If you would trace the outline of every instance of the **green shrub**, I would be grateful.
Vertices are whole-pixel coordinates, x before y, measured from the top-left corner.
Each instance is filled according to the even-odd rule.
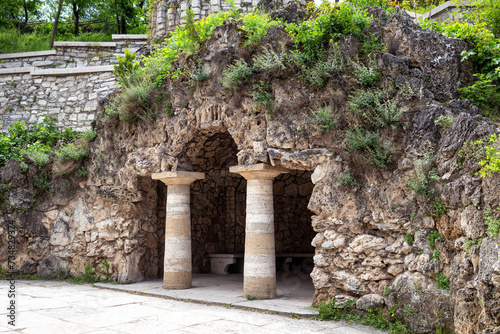
[[[417,310],[410,305],[405,305],[404,308],[404,312],[403,312],[406,317],[410,316],[414,316],[419,314],[418,313]]]
[[[20,166],[22,173],[26,173],[29,169],[29,165],[27,164],[23,161],[21,161],[20,164]]]
[[[435,260],[439,263],[441,262],[440,259],[441,250],[437,248],[435,249],[434,250],[432,254],[431,253],[430,259],[437,259]]]
[[[386,52],[387,48],[384,43],[380,41],[380,35],[376,35],[369,33],[369,34],[366,38],[365,36],[363,43],[361,47],[361,51],[365,54],[370,54],[371,52],[376,50]]]
[[[433,206],[433,213],[437,220],[439,220],[442,216],[444,214],[448,211],[441,197],[437,197],[432,204]]]
[[[48,164],[49,160],[49,154],[42,151],[41,151],[34,150],[27,153],[28,158],[34,163],[37,168],[41,169]]]
[[[498,142],[499,136],[496,134],[492,134],[489,139],[491,144],[484,147],[485,153],[485,158],[479,162],[481,168],[478,173],[482,177],[486,177],[491,173],[500,171],[500,150],[498,147]]]
[[[269,83],[261,81],[251,87],[252,89],[249,94],[255,104],[254,111],[255,112],[265,111],[270,112],[273,104],[272,95],[269,91],[270,87]]]
[[[153,121],[155,116],[150,107],[151,95],[155,87],[154,83],[146,80],[142,80],[122,91],[118,98],[119,104],[116,112],[118,113],[120,120],[124,120],[130,122],[134,122],[141,118],[144,121]]]
[[[49,117],[44,117],[43,121],[39,123],[29,124],[18,121],[5,132],[0,132],[0,167],[6,164],[5,163],[11,159],[15,159],[19,161],[23,160],[24,156],[31,154],[34,159],[42,165],[44,157],[40,154],[32,152],[40,151],[42,153],[48,154],[51,147],[55,146],[58,141],[65,138],[70,139],[75,136],[75,132],[66,130],[60,131],[53,120]]]
[[[87,145],[83,142],[79,142],[75,143],[71,142],[61,146],[58,151],[54,152],[61,162],[66,162],[70,160],[79,161],[85,159],[89,154],[89,149]]]
[[[281,25],[282,22],[275,20],[271,19],[270,15],[257,9],[243,16],[242,19],[243,25],[239,26],[242,29],[247,33],[247,39],[243,46],[247,46],[261,41],[271,25]]]
[[[270,47],[264,49],[262,53],[254,56],[252,59],[254,64],[254,69],[259,72],[263,72],[275,69],[286,70],[285,62],[286,58],[286,54],[282,52],[280,53],[276,52]]]
[[[439,126],[445,128],[449,126],[453,121],[453,117],[449,117],[444,115],[440,115],[434,122],[436,126]]]
[[[353,74],[355,77],[356,82],[366,87],[374,86],[381,76],[376,66],[376,63],[374,59],[370,59],[367,67],[361,63],[355,62],[351,62],[353,69]]]
[[[234,64],[229,65],[222,73],[222,75],[219,80],[224,87],[230,89],[236,89],[242,86],[246,81],[248,76],[249,76],[254,72],[243,59],[237,59]]]
[[[408,179],[408,187],[416,193],[422,195],[426,196],[430,196],[435,190],[431,188],[431,182],[439,179],[436,169],[432,167],[434,163],[434,158],[432,157],[430,152],[425,152],[422,158],[415,159],[413,163],[415,170],[416,177]]]
[[[405,239],[407,244],[411,246],[414,242],[414,238],[412,234],[408,233],[406,233]]]
[[[292,50],[287,56],[287,61],[290,63],[291,67],[299,71],[299,77],[305,82],[317,88],[321,88],[325,86],[329,79],[333,74],[337,74],[345,70],[345,68],[341,51],[337,44],[338,43],[330,43],[330,47],[328,51],[323,51],[317,54],[318,58],[313,61],[309,59],[307,54],[299,50]]]
[[[136,54],[131,52],[127,49],[125,49],[124,57],[117,56],[117,62],[114,66],[113,74],[117,77],[118,82],[124,87],[129,87],[135,83],[139,78],[140,73],[141,69],[139,62],[136,58]]]
[[[336,122],[336,118],[331,114],[330,107],[326,105],[322,107],[317,107],[310,110],[313,116],[312,120],[313,122],[313,126],[315,129],[317,134],[323,134],[329,132],[330,130]]]
[[[495,219],[493,213],[492,208],[488,205],[485,209],[483,217],[484,221],[487,226],[486,234],[494,238],[498,238],[500,233],[500,219]],[[498,209],[500,210],[500,205]]]
[[[79,166],[75,175],[80,178],[86,178],[88,177],[88,173],[87,169],[83,166]]]
[[[384,102],[382,98],[382,91],[374,89],[368,90],[364,90],[360,89],[355,91],[348,99],[347,106],[349,111],[360,116],[365,123],[373,127],[378,127],[382,128],[390,124],[398,121],[403,111],[397,107],[397,100],[388,100]]]
[[[482,242],[482,238],[475,239],[473,238],[469,239],[467,236],[464,241],[465,246],[464,249],[466,253],[468,253],[471,247],[479,248],[481,246]]]
[[[319,58],[327,44],[332,40],[336,40],[343,35],[351,35],[360,39],[363,30],[368,24],[369,20],[365,11],[356,8],[345,4],[335,5],[328,2],[323,2],[317,9],[316,13],[306,20],[296,24],[292,23],[287,24],[286,29],[296,44],[300,46],[311,62],[315,61]]]
[[[376,133],[367,131],[361,128],[357,128],[353,130],[351,128],[347,133],[347,138],[348,150],[351,152],[355,152],[359,150],[366,151],[370,158],[369,163],[378,167],[382,169],[387,169],[387,165],[391,160],[391,156],[390,151],[381,147],[378,134]]]
[[[436,280],[438,289],[445,290],[450,290],[450,277],[445,275],[441,273],[438,273],[436,277]]]
[[[500,90],[497,84],[494,84],[492,79],[481,79],[477,81],[472,85],[460,88],[461,98],[470,100],[472,103],[483,110],[486,116],[499,115],[498,105],[500,105]]]
[[[336,299],[335,297],[328,303],[321,302],[317,308],[319,315],[320,320],[335,320],[360,321],[360,316],[352,313],[352,311],[355,307],[356,302],[352,300],[348,300],[341,306],[336,304]]]
[[[429,246],[432,250],[436,249],[435,243],[437,239],[439,241],[443,241],[445,240],[443,236],[441,235],[436,231],[431,231],[433,232],[429,233],[427,237],[429,242]]]
[[[348,172],[346,173],[344,173],[337,177],[337,179],[340,184],[344,186],[355,185],[357,182],[355,178],[351,176],[352,175]]]
[[[53,192],[53,188],[50,182],[50,178],[45,174],[39,176],[37,176],[34,183],[35,187],[46,192],[46,193],[50,193]]]

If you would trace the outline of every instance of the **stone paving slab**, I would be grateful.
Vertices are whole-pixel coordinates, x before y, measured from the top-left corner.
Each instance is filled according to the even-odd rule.
[[[163,289],[161,280],[152,280],[129,284],[96,283],[96,286],[111,289],[144,293],[150,295],[203,303],[208,304],[225,305],[229,305],[240,308],[249,308],[266,312],[272,312],[287,315],[293,314],[305,317],[310,317],[318,315],[317,311],[311,308],[312,299],[314,292],[314,288],[309,277],[302,277],[296,274],[286,273],[280,273],[277,277],[277,298],[266,300],[248,300],[243,294],[243,276],[240,274],[222,275],[204,274],[193,275],[192,288],[188,289],[173,290]]]
[[[8,326],[5,314],[0,317],[0,333],[72,334],[127,333],[131,334],[190,333],[234,333],[283,334],[290,333],[383,334],[385,333],[368,327],[339,322],[320,321],[309,319],[296,319],[274,314],[269,314],[238,309],[228,306],[224,307],[172,300],[140,294],[134,294],[94,287],[88,284],[72,284],[65,282],[43,281],[16,281],[17,305],[16,327]],[[0,281],[0,311],[6,308],[1,305],[7,305],[7,281]],[[37,301],[43,299],[43,304]]]

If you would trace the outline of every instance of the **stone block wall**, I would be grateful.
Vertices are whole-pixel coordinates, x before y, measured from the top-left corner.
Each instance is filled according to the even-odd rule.
[[[0,129],[5,130],[15,121],[40,122],[45,115],[50,116],[62,127],[69,127],[81,131],[90,127],[90,123],[94,120],[98,105],[98,100],[106,96],[115,88],[116,80],[110,69],[106,71],[93,72],[60,76],[52,75],[50,69],[42,75],[33,75],[29,73],[16,73],[5,75],[0,75],[0,119],[3,123]]]
[[[147,35],[113,35],[114,42],[55,42],[55,50],[0,55],[0,122],[0,130],[6,130],[14,121],[38,122],[46,115],[51,116],[62,127],[70,127],[77,130],[82,130],[89,128],[97,110],[98,100],[107,96],[115,88],[116,80],[112,72],[117,56],[122,56],[126,48],[143,55],[149,50],[145,47],[147,40]]]

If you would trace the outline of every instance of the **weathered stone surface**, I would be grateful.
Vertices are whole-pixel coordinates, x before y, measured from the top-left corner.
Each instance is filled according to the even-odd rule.
[[[383,297],[377,294],[367,294],[360,298],[356,301],[356,308],[362,310],[367,310],[377,308],[381,308],[384,306],[385,302]]]

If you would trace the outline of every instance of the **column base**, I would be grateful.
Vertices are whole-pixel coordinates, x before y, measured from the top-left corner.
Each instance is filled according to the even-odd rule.
[[[248,295],[257,299],[270,299],[276,297],[276,277],[244,277],[244,296]]]
[[[163,289],[188,289],[192,287],[192,273],[189,271],[184,271],[182,272],[164,272],[163,277]]]

